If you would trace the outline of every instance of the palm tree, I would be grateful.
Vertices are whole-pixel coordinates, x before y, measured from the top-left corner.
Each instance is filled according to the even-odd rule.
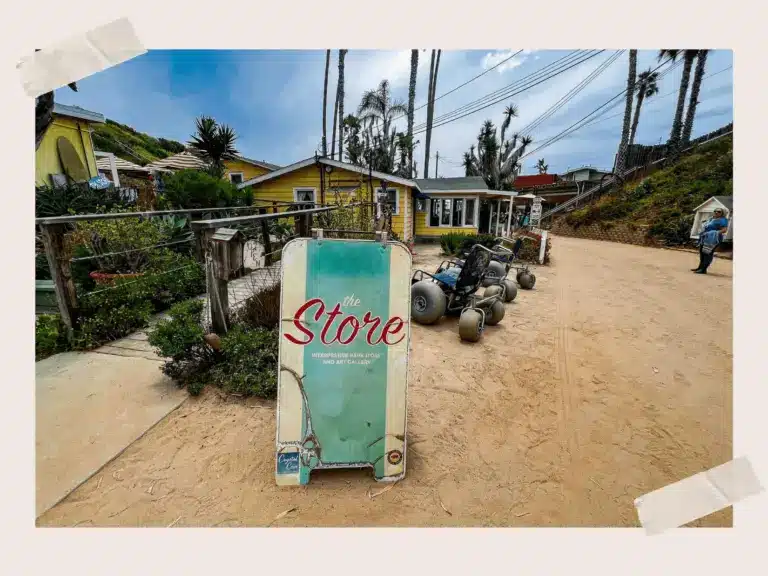
[[[348,50],[344,49],[339,50],[338,77],[338,114],[339,128],[338,151],[338,158],[341,162],[343,159],[342,153],[343,149],[343,131],[344,109],[344,90],[345,68],[345,57]]]
[[[705,70],[706,62],[709,50],[699,50],[697,54],[697,63],[694,75],[694,79],[692,85],[690,97],[682,132],[682,143],[687,145],[690,140],[700,90],[701,84]]]
[[[661,49],[658,56],[659,60],[670,58],[674,61],[683,51],[684,61],[684,65],[680,85],[677,105],[668,143],[671,155],[676,155],[679,151],[682,136],[683,116],[685,105],[685,100],[688,88],[693,61],[697,55],[697,50],[682,50]]]
[[[548,170],[548,164],[546,164],[544,158],[542,158],[538,160],[537,165],[536,167],[540,175],[541,174],[546,174]]]
[[[391,142],[394,138],[392,123],[394,117],[407,115],[407,107],[404,102],[392,99],[389,82],[385,78],[376,89],[366,91],[363,95],[358,110],[358,116],[367,126],[372,137],[374,128],[376,128],[380,146],[384,150],[389,151]]]
[[[411,67],[409,89],[407,131],[407,135],[410,140],[411,149],[408,155],[409,178],[413,177],[413,148],[412,143],[413,135],[414,117],[415,101],[418,61],[418,49],[411,50]]]
[[[623,176],[627,153],[627,147],[629,139],[630,126],[632,115],[632,107],[635,89],[636,78],[637,50],[629,50],[629,64],[626,94],[626,99],[622,133],[618,152],[615,172],[619,177]]]
[[[642,105],[645,99],[656,95],[659,91],[657,82],[658,80],[658,72],[653,72],[649,69],[639,74],[637,82],[637,101],[628,144],[630,147],[634,142]]]
[[[322,133],[322,141],[321,148],[323,157],[327,157],[327,94],[329,70],[331,50],[330,49],[326,51],[325,73],[324,80],[323,103],[322,122],[323,122]]]
[[[228,156],[239,154],[234,145],[237,136],[232,128],[226,125],[219,125],[212,117],[203,116],[196,118],[196,134],[191,137],[190,146],[198,151],[209,164],[211,172],[221,177],[224,171],[224,159]]]
[[[505,108],[504,115],[504,120],[501,127],[501,141],[505,143],[505,133],[509,126],[512,118],[518,117],[518,108],[513,104],[511,104]]]
[[[428,99],[427,122],[425,140],[425,155],[424,178],[428,178],[430,145],[431,141],[432,127],[434,116],[434,112],[435,92],[441,53],[441,50],[433,50],[430,71],[430,75],[428,91]]]

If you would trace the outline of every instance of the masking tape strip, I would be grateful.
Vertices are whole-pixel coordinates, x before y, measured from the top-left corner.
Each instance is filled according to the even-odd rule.
[[[689,477],[639,497],[634,502],[640,522],[648,535],[660,533],[671,528],[675,528],[729,506],[748,497],[762,492],[763,488],[755,475],[749,460],[745,457],[740,457],[722,465]]]
[[[96,28],[43,49],[21,60],[17,67],[20,71],[22,86],[28,95],[36,97],[111,67],[147,52],[139,40],[131,23],[127,18],[122,18]]]

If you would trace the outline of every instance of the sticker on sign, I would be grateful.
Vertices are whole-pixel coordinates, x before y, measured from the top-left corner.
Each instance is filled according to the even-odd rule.
[[[277,420],[276,459],[276,482],[281,485],[308,484],[311,470],[326,468],[348,468],[371,467],[377,481],[394,481],[404,477],[408,348],[410,333],[410,279],[411,255],[403,243],[299,238],[289,242],[283,250]]]

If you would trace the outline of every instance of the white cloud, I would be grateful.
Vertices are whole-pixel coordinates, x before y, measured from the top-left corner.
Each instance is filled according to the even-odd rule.
[[[518,67],[522,65],[528,58],[532,51],[528,49],[524,49],[515,56],[511,57],[519,51],[515,50],[498,51],[486,54],[482,63],[483,68],[487,70],[503,62],[496,70],[500,74]]]

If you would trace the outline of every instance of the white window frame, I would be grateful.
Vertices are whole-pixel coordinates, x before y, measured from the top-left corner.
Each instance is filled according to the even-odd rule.
[[[477,224],[479,203],[479,198],[475,196],[461,196],[441,197],[437,197],[431,198],[427,201],[425,223],[428,228],[477,228]],[[453,200],[464,200],[463,219],[461,226],[453,226],[452,223],[446,224],[441,223],[436,226],[431,224],[432,205],[435,200],[440,201],[451,200],[450,208],[451,220],[453,213]],[[467,219],[466,200],[474,200],[473,220],[475,224],[467,224]],[[439,219],[442,220],[442,205]]]
[[[317,206],[317,189],[313,187],[297,187],[293,189],[293,199],[294,203],[300,203],[304,204],[309,202],[303,201],[298,200],[298,192],[307,192],[312,191],[312,203]]]
[[[242,172],[230,172],[229,171],[228,176],[230,183],[233,183],[232,178],[233,175],[238,175],[241,177],[241,181],[237,184],[243,184],[241,183],[245,182],[244,173]]]
[[[400,196],[398,188],[391,187],[387,187],[386,190],[395,192],[395,211],[393,212],[393,216],[396,216],[400,214],[399,208],[400,206]],[[378,201],[379,195],[384,189],[381,187],[377,187],[375,190],[375,195],[377,207],[377,213],[380,217],[381,206]]]

